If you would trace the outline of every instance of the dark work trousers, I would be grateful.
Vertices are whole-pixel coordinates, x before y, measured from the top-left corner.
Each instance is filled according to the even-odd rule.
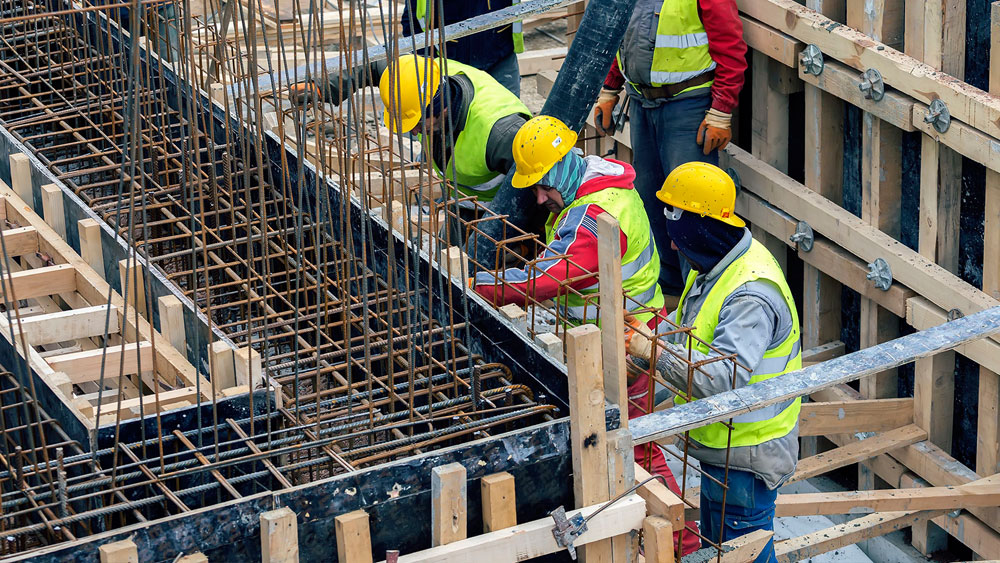
[[[666,231],[663,203],[658,200],[655,195],[670,172],[681,164],[695,160],[718,165],[718,150],[706,156],[696,140],[698,128],[711,104],[711,98],[708,87],[704,89],[706,93],[663,101],[655,107],[646,107],[637,99],[631,100],[629,120],[633,155],[632,163],[636,173],[635,187],[644,203],[660,258],[661,268],[659,282],[665,295],[679,296],[682,292],[684,285],[678,252],[671,249],[671,243]]]
[[[701,533],[711,541],[718,542],[723,529],[722,541],[725,542],[761,529],[773,531],[777,490],[770,490],[762,480],[750,472],[730,469],[728,473],[728,490],[725,494],[725,502],[723,514],[723,488],[710,479],[702,478],[700,513],[701,511]],[[777,563],[772,539],[754,561],[756,563]],[[701,464],[702,470],[719,481],[726,483],[725,468],[707,464]]]
[[[483,69],[487,72],[503,86],[519,97],[520,95],[520,72],[517,57],[515,53],[511,52],[508,56],[501,59],[488,69]]]

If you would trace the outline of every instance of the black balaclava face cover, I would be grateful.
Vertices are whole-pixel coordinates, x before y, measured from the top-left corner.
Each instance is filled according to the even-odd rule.
[[[691,266],[700,273],[707,273],[719,263],[740,241],[744,235],[745,228],[732,226],[710,217],[703,217],[695,213],[685,212],[676,220],[666,220],[667,234]]]

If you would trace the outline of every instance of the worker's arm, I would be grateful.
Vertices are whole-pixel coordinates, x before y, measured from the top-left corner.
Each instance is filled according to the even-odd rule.
[[[486,163],[489,170],[506,173],[514,168],[515,164],[512,153],[513,141],[517,132],[527,120],[522,114],[513,114],[501,118],[492,126],[486,145]]]
[[[712,108],[730,115],[738,103],[739,94],[744,84],[744,75],[747,68],[746,58],[747,46],[743,38],[742,23],[739,17],[737,5],[734,0],[699,0],[699,13],[708,38],[709,55],[716,64],[714,82],[712,86]]]
[[[529,290],[533,299],[539,302],[557,297],[563,280],[577,278],[598,270],[598,245],[596,217],[604,212],[599,206],[591,204],[570,209],[556,229],[553,241],[535,263],[534,267],[521,269],[513,268],[502,271],[499,281],[491,272],[477,272],[475,279],[475,291],[489,301],[498,305],[513,303],[524,307]],[[594,285],[595,277],[591,276],[574,282],[571,287],[578,290]],[[621,233],[621,244],[623,256],[627,246],[627,238]]]
[[[732,362],[724,360],[711,363],[694,372],[692,389],[694,397],[701,398],[748,385],[751,375],[776,337],[775,332],[778,325],[778,316],[774,309],[773,301],[757,294],[746,293],[741,290],[729,298],[721,310],[712,345],[719,350],[703,354],[695,349],[690,351],[692,361],[698,362],[722,355],[735,354],[738,362],[751,370],[737,369],[734,383]],[[659,345],[663,348],[657,362],[657,371],[670,383],[680,389],[687,389],[687,365],[671,352],[687,359],[688,349],[684,345],[666,344],[661,341]]]

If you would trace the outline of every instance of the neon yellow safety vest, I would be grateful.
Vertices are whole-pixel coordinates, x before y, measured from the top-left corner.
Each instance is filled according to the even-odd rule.
[[[464,129],[455,137],[451,160],[446,164],[444,173],[439,168],[437,172],[451,180],[462,195],[478,197],[480,201],[487,202],[491,201],[500,187],[499,181],[506,172],[493,171],[488,168],[486,160],[487,141],[494,124],[501,118],[515,114],[521,114],[527,119],[531,119],[531,112],[519,98],[501,85],[487,73],[456,61],[438,59],[449,75],[464,75],[472,82],[475,92],[472,102],[469,107]],[[426,141],[421,133],[420,140],[422,144]]]
[[[692,336],[705,342],[712,343],[723,302],[743,284],[760,279],[768,280],[779,288],[792,316],[792,330],[781,344],[767,351],[752,373],[749,383],[753,384],[802,368],[799,322],[793,297],[778,263],[763,245],[753,239],[750,249],[728,266],[711,289],[693,323]],[[758,445],[770,440],[787,435],[795,426],[799,417],[801,398],[791,400],[733,418],[732,442],[728,441],[728,428],[721,422],[691,430],[689,435],[703,445],[714,448],[726,448],[728,443],[733,447]],[[691,271],[678,306],[676,319],[682,319],[686,296],[698,275],[697,271]],[[709,347],[695,339],[689,339],[689,346],[705,354],[709,353]],[[675,404],[682,404],[687,401],[675,395]]]
[[[641,198],[634,189],[606,188],[576,199],[556,216],[551,216],[546,226],[546,244],[552,244],[557,226],[570,209],[594,203],[615,218],[627,238],[627,248],[622,260],[622,271],[623,289],[631,298],[624,303],[626,309],[632,311],[642,308],[653,308],[658,311],[664,306],[664,299],[658,283],[660,263],[648,219]],[[599,288],[599,281],[576,293],[559,296],[558,304],[567,318],[583,323],[595,323],[599,320],[597,307]],[[641,322],[647,322],[653,317],[654,312],[638,313],[635,317]]]
[[[512,24],[512,35],[515,53],[524,53],[524,43],[522,21],[518,20]],[[417,18],[420,22],[422,27],[425,31],[429,29],[427,23],[426,14],[427,0],[417,0],[415,9]],[[511,0],[511,6],[520,4],[520,0]]]
[[[650,72],[651,86],[657,87],[669,84],[676,84],[695,77],[715,68],[716,64],[710,56],[708,45],[708,36],[698,14],[698,0],[664,0],[660,9]],[[688,88],[681,92],[685,92],[700,88],[710,87],[713,81]],[[619,50],[618,56],[619,68],[625,69]]]

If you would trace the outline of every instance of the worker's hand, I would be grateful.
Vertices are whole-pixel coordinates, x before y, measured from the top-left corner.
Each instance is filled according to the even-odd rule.
[[[608,136],[614,133],[613,120],[613,112],[619,101],[620,97],[620,90],[611,90],[603,87],[594,108],[594,123],[599,135],[604,136]]]
[[[322,93],[319,87],[314,82],[302,82],[291,86],[288,91],[287,95],[289,100],[293,105],[304,106],[310,103],[314,100],[322,101]]]
[[[625,343],[627,352],[632,356],[649,360],[651,358],[652,340],[652,334],[647,326],[631,315],[626,315],[625,318],[626,325],[625,330]]]
[[[475,277],[473,276],[474,277],[469,277],[467,280],[467,287],[471,289],[475,289]]]
[[[708,110],[705,117],[699,127],[697,135],[697,143],[703,146],[703,152],[706,156],[714,150],[721,150],[726,147],[732,138],[731,123],[731,114],[722,112],[713,108]]]

